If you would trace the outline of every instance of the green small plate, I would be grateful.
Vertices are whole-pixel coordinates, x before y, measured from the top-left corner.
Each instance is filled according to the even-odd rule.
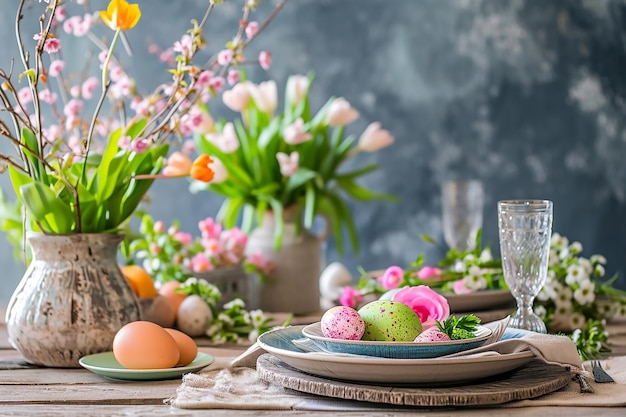
[[[157,369],[128,369],[122,366],[115,358],[112,351],[89,355],[79,359],[79,364],[90,371],[109,378],[125,380],[155,380],[172,379],[180,377],[184,374],[199,371],[214,362],[215,358],[211,355],[199,352],[194,360],[189,364],[185,366],[171,368]]]

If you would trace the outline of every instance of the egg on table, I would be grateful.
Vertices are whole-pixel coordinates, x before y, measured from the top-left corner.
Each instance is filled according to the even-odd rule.
[[[422,331],[422,325],[420,320],[416,313],[409,307],[403,303],[386,300],[376,300],[365,305],[357,311],[365,323],[365,331],[362,338],[363,340],[378,341],[412,342]]]
[[[365,323],[357,311],[351,307],[343,306],[337,306],[329,309],[323,315],[320,324],[321,329],[324,336],[332,339],[353,340],[360,340],[365,330]]]
[[[178,345],[174,338],[163,328],[157,324],[147,321],[136,321],[124,325],[116,334],[113,341],[113,353],[116,360],[124,367],[130,369],[162,369],[174,367],[178,362],[180,358],[180,350]]]
[[[191,363],[196,357],[198,352],[198,348],[196,342],[190,337],[184,333],[178,330],[169,328],[164,328],[176,342],[178,346],[180,355],[179,359],[176,366],[185,366]]]

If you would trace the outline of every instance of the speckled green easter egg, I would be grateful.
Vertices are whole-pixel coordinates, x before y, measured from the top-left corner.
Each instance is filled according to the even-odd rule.
[[[377,300],[367,304],[357,311],[365,323],[365,331],[361,340],[380,341],[386,341],[409,342],[414,340],[416,336],[420,334],[422,330],[422,325],[420,320],[416,313],[408,306],[400,302],[385,300]]]

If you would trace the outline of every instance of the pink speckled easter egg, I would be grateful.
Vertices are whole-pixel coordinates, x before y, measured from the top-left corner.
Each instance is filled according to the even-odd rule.
[[[345,306],[335,306],[326,311],[322,317],[320,325],[323,335],[328,338],[347,340],[360,340],[365,330],[365,325],[363,320],[355,309]]]

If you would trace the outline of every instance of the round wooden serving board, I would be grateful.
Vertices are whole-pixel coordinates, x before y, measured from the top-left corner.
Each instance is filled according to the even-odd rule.
[[[257,373],[262,380],[297,391],[329,397],[352,400],[398,405],[426,407],[451,406],[470,406],[499,404],[511,401],[533,398],[555,391],[569,384],[571,377],[567,369],[557,366],[551,366],[537,360],[515,371],[496,377],[463,385],[440,387],[377,386],[323,378],[304,373],[291,367],[272,355],[264,354],[257,360]]]

